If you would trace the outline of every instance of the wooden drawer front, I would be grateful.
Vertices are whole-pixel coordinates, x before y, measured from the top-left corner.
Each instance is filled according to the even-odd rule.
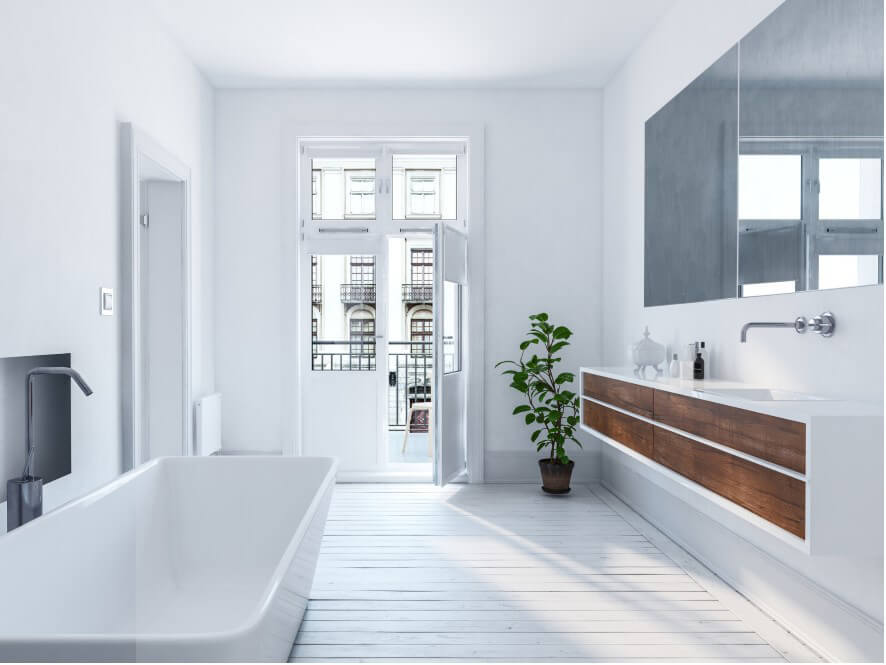
[[[584,413],[584,424],[591,428],[646,456],[651,458],[653,453],[653,427],[650,423],[634,418],[587,400],[582,400]]]
[[[805,424],[743,409],[735,408],[655,389],[654,396],[654,419],[670,426],[798,472],[805,473]]]
[[[584,395],[607,403],[652,419],[653,413],[653,389],[647,387],[608,378],[588,373],[583,373],[582,384]]]
[[[659,463],[801,538],[805,538],[805,484],[799,480],[676,434],[656,426],[654,434],[654,460]]]

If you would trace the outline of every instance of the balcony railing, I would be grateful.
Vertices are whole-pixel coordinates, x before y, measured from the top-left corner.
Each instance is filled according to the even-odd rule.
[[[433,380],[433,362],[431,342],[388,342],[387,366],[388,376],[388,427],[397,429],[405,427],[409,407],[418,402],[431,401]],[[317,371],[371,371],[376,370],[375,342],[318,340],[313,342],[312,355],[312,370]]]
[[[342,284],[340,292],[341,294],[341,302],[344,304],[351,304],[376,303],[376,284]]]
[[[312,284],[312,304],[318,305],[322,304],[322,285],[318,284]]]
[[[408,409],[414,403],[431,401],[433,380],[433,358],[431,354],[432,344],[409,342],[390,342],[387,362],[388,374],[388,424],[390,428],[405,428]]]
[[[407,303],[431,303],[433,298],[433,286],[430,284],[402,284],[402,302]]]
[[[371,371],[376,369],[375,340],[342,340],[312,340],[312,370],[317,371]]]

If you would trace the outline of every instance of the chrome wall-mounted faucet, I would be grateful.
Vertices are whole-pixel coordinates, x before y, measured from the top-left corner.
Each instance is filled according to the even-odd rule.
[[[836,323],[834,315],[829,312],[825,312],[817,316],[807,319],[802,316],[797,317],[793,322],[748,322],[742,326],[740,338],[741,343],[746,343],[748,330],[751,328],[793,328],[798,334],[803,334],[809,331],[818,333],[823,337],[829,337],[833,335]]]

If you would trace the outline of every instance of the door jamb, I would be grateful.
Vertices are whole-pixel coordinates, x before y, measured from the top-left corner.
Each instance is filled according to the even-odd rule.
[[[191,171],[187,166],[153,139],[130,123],[121,123],[121,207],[122,233],[121,272],[122,282],[120,304],[122,324],[122,470],[126,471],[144,462],[145,451],[141,450],[141,427],[143,412],[140,329],[142,313],[140,279],[140,184],[143,160],[149,160],[167,172],[182,184],[182,274],[184,278],[182,303],[183,411],[182,456],[192,455],[193,432],[191,412],[192,360],[191,209]]]

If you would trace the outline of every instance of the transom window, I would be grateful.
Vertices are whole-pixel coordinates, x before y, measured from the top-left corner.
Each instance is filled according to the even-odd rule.
[[[375,170],[345,170],[346,198],[345,218],[373,218],[375,214]]]
[[[320,169],[312,169],[312,219],[322,219],[321,171]]]
[[[407,188],[406,214],[407,218],[440,218],[440,170],[421,170],[407,169],[405,172]]]

